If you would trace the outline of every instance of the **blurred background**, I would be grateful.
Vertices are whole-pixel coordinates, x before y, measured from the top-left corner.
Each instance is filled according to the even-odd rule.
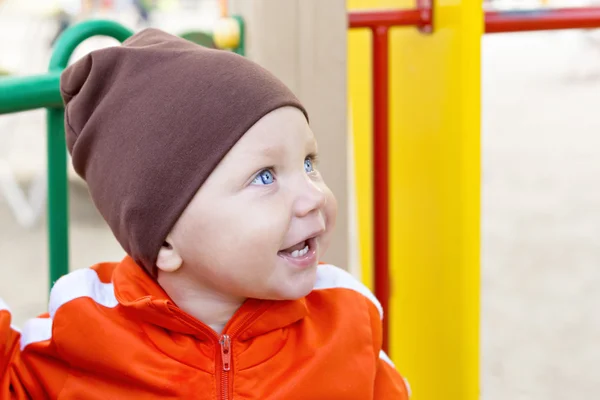
[[[593,30],[561,31],[489,35],[482,38],[482,295],[481,378],[483,399],[550,400],[600,398],[600,289],[600,112],[600,32]],[[45,204],[45,110],[0,116],[0,253],[3,257],[0,278],[0,295],[13,308],[16,326],[45,310],[47,291],[47,250]],[[54,40],[68,25],[90,18],[114,19],[135,30],[151,25],[179,35],[188,30],[210,30],[221,14],[221,2],[214,0],[95,0],[0,0],[0,75],[32,75],[46,72]],[[70,171],[71,263],[74,269],[107,260],[119,260],[124,254],[90,202],[85,185]],[[494,0],[481,4],[487,9],[500,9],[593,5],[593,1],[556,1]],[[77,49],[74,59],[93,49],[116,44],[112,39],[92,38]]]
[[[13,309],[16,324],[21,326],[26,319],[39,313],[46,307],[48,272],[46,221],[46,111],[38,110],[0,116],[0,251],[6,258],[0,283],[0,294]],[[47,71],[54,41],[62,31],[73,24],[89,19],[108,19],[117,21],[134,30],[152,26],[177,34],[183,34],[190,29],[210,31],[214,23],[221,15],[218,0],[159,1],[149,0],[60,0],[0,0],[0,74],[12,76],[24,76],[43,73]],[[71,265],[75,268],[90,266],[102,260],[121,260],[124,253],[91,202],[84,183],[70,168]],[[104,37],[93,37],[82,43],[73,54],[72,62],[92,50],[119,44],[116,40]]]

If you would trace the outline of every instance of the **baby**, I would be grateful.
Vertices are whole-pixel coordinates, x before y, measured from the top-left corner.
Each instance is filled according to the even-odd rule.
[[[61,78],[61,92],[64,100],[67,142],[75,170],[86,180],[93,201],[128,255],[119,263],[105,263],[75,271],[58,280],[50,293],[49,312],[28,322],[21,332],[11,327],[9,309],[0,303],[0,399],[239,399],[326,400],[409,399],[409,388],[382,350],[381,306],[367,288],[342,269],[319,263],[328,246],[336,219],[336,200],[318,172],[318,147],[304,107],[285,85],[253,62],[230,52],[207,49],[155,29],[146,29],[119,46],[92,52],[65,70]]]

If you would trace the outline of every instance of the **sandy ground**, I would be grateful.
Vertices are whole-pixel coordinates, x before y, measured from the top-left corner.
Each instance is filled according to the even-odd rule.
[[[595,37],[576,32],[488,36],[483,41],[483,127],[482,378],[483,399],[516,399],[598,399],[600,388],[600,375],[597,366],[600,361],[600,314],[597,309],[600,304],[600,249],[598,239],[600,235],[600,113],[600,40]]]
[[[598,241],[600,234],[600,152],[600,40],[593,42],[578,32],[487,36],[483,42],[483,133],[482,370],[482,400],[531,400],[598,399],[600,390],[600,311],[600,247]],[[0,295],[13,307],[16,325],[44,310],[47,281],[45,221],[41,220],[30,228],[20,227],[6,201],[0,194],[0,253],[3,257]],[[8,160],[24,185],[42,171],[45,158],[43,112],[35,112],[9,117],[0,117],[0,160]],[[88,266],[94,262],[121,258],[122,252],[90,203],[84,188],[75,185],[71,191],[72,264],[75,268]],[[29,73],[42,72],[46,62],[44,44],[30,38],[35,35],[48,36],[53,27],[39,23],[31,24],[28,29],[2,20],[0,30],[25,29],[23,37],[34,51],[27,57],[11,58],[6,54],[20,55],[18,42],[1,42],[0,60]]]

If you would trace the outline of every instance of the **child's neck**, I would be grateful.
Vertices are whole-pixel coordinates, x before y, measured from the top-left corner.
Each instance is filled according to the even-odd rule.
[[[225,326],[242,304],[244,299],[230,297],[204,287],[200,287],[193,281],[186,277],[176,274],[159,274],[158,281],[163,289],[181,310],[213,329],[216,333],[220,334],[223,330]]]

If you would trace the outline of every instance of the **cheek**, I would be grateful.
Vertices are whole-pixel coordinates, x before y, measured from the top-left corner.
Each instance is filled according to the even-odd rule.
[[[335,226],[336,220],[337,219],[338,205],[337,200],[329,188],[325,186],[326,202],[324,209],[324,214],[328,231],[332,231]]]
[[[326,202],[323,211],[323,215],[325,220],[326,226],[326,232],[321,238],[319,245],[320,245],[320,256],[322,257],[327,250],[331,241],[336,222],[338,209],[337,200],[329,188],[325,187],[324,192],[326,195]]]
[[[236,199],[238,201],[221,201],[217,207],[211,207],[209,212],[197,213],[197,217],[187,222],[179,237],[182,244],[184,262],[210,268],[229,269],[232,264],[244,268],[252,268],[252,264],[260,262],[264,263],[266,258],[275,256],[287,231],[289,217],[282,205],[276,202]]]

